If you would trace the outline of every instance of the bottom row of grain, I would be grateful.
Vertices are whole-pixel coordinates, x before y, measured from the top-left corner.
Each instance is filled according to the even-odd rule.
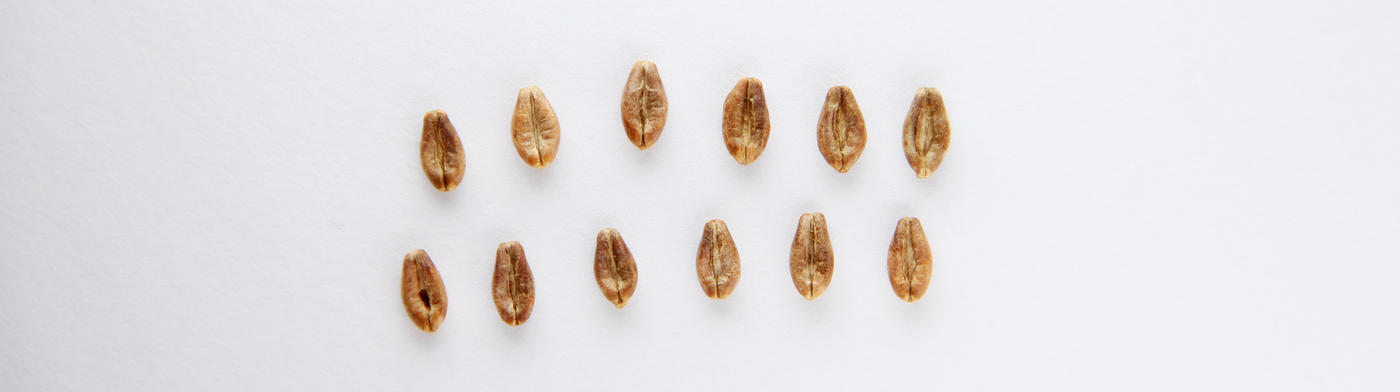
[[[801,217],[791,249],[790,270],[794,286],[804,298],[811,300],[820,296],[830,283],[834,266],[833,253],[825,219],[821,213],[805,213]],[[889,247],[888,260],[889,281],[897,297],[908,302],[918,301],[927,290],[931,276],[931,257],[929,245],[918,218],[906,217],[899,220]],[[534,303],[534,281],[521,244],[512,240],[498,245],[492,283],[492,296],[500,317],[507,324],[517,326],[528,320]],[[408,253],[403,260],[402,299],[409,317],[417,327],[427,332],[435,332],[443,321],[447,308],[446,292],[441,277],[427,253],[420,249]],[[701,287],[708,297],[722,300],[731,294],[740,279],[740,258],[725,222],[716,219],[706,223],[697,253],[696,268]],[[605,298],[618,308],[624,308],[637,286],[637,270],[635,262],[619,232],[611,227],[598,232],[594,268],[596,281]]]

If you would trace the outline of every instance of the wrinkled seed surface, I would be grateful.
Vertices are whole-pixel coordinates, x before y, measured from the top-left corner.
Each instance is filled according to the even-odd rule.
[[[665,124],[668,106],[667,98],[656,65],[650,61],[641,60],[634,63],[624,88],[621,105],[621,115],[627,137],[639,149],[644,150],[654,145],[662,132]]]
[[[936,88],[924,87],[918,90],[909,110],[903,129],[903,145],[908,163],[915,172],[918,178],[928,178],[940,165],[949,144],[950,129],[945,107],[940,93]]]
[[[446,113],[440,110],[428,111],[424,118],[420,147],[420,156],[423,169],[431,184],[440,191],[446,192],[455,189],[461,181],[465,171],[465,163],[463,149],[460,139]]]
[[[728,297],[733,291],[741,276],[741,270],[740,259],[732,237],[724,221],[716,219],[710,221],[705,224],[697,253],[696,266],[698,278],[702,289],[708,297],[716,299],[723,299]]]
[[[444,320],[447,309],[447,299],[444,286],[440,276],[435,266],[425,251],[419,249],[406,254],[403,261],[401,283],[401,289],[402,299],[409,318],[419,329],[430,333],[436,331]]]
[[[536,168],[546,168],[553,160],[560,144],[560,129],[556,115],[550,103],[536,85],[519,89],[512,121],[512,138],[519,156],[529,165]]]
[[[605,298],[617,308],[624,307],[636,289],[637,281],[637,270],[635,262],[631,253],[619,232],[613,228],[607,228],[600,231],[597,236],[594,265],[595,279],[598,286]]]
[[[850,88],[846,86],[836,86],[829,89],[818,122],[818,147],[826,162],[842,174],[849,171],[859,158],[866,143],[866,131],[863,117]]]
[[[527,321],[531,314],[535,295],[533,277],[522,247],[520,243],[512,241],[499,244],[497,249],[495,267],[492,283],[492,296],[501,320],[511,326],[517,326]]]
[[[907,302],[915,302],[925,294],[930,283],[932,263],[930,247],[921,224],[918,218],[906,217],[899,220],[889,248],[888,261],[888,272],[891,286],[896,296]]]
[[[827,288],[832,278],[834,266],[834,257],[824,216],[819,213],[804,213],[800,219],[792,245],[790,257],[790,269],[793,282],[800,295],[809,300],[817,299]]]
[[[739,164],[746,165],[756,160],[763,151],[768,140],[770,129],[769,117],[761,81],[756,78],[747,77],[738,81],[726,98],[723,107],[723,118],[722,125],[724,142],[729,153]]]

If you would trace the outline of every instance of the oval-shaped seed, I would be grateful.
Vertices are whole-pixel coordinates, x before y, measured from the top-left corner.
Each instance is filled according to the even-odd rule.
[[[444,320],[447,309],[447,298],[445,292],[445,287],[435,266],[425,251],[420,249],[409,252],[405,255],[402,268],[401,289],[402,299],[409,318],[419,329],[430,333],[437,330]]]
[[[560,140],[560,128],[553,108],[538,86],[529,86],[519,90],[512,122],[512,139],[519,155],[528,165],[537,168],[545,168],[551,163],[557,153]]]
[[[599,288],[607,300],[619,309],[625,306],[635,290],[637,282],[637,269],[633,257],[619,232],[613,228],[605,228],[598,233],[596,245],[594,265],[595,279]]]
[[[866,143],[866,130],[862,115],[850,88],[846,86],[836,86],[829,89],[818,122],[818,147],[827,163],[841,173],[849,171],[859,158]]]
[[[921,224],[918,218],[906,217],[899,220],[889,248],[888,261],[888,271],[890,282],[896,296],[907,302],[914,302],[920,299],[926,292],[930,282],[932,264],[930,247]]]
[[[428,111],[424,118],[423,129],[420,145],[420,156],[423,169],[431,184],[440,191],[445,192],[455,189],[461,181],[465,171],[465,163],[463,149],[460,139],[446,113],[441,110]]]
[[[656,65],[650,61],[641,60],[634,63],[624,88],[621,106],[621,114],[627,137],[637,148],[644,150],[654,145],[659,137],[665,125],[668,105],[667,98]]]
[[[532,274],[524,253],[523,248],[519,242],[512,241],[499,244],[496,255],[495,269],[492,282],[492,296],[501,320],[511,326],[517,326],[527,321],[531,314],[534,300],[534,286]]]
[[[908,163],[915,172],[918,178],[927,178],[939,167],[949,144],[950,128],[943,99],[936,88],[924,87],[918,89],[905,121],[903,131],[903,145]]]
[[[716,219],[709,221],[705,224],[697,255],[696,267],[700,285],[707,296],[715,299],[723,299],[728,297],[737,285],[741,275],[740,259],[732,237],[724,221]]]
[[[793,282],[797,290],[805,299],[812,300],[818,298],[827,288],[833,276],[834,257],[824,216],[819,213],[804,213],[800,218],[790,255],[790,270]]]
[[[723,134],[725,145],[731,156],[741,165],[746,165],[755,161],[765,148],[769,137],[770,127],[768,111],[761,81],[751,76],[739,80],[726,98],[723,108]]]

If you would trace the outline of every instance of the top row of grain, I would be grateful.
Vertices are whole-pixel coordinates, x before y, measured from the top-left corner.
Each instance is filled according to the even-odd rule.
[[[741,166],[755,162],[766,146],[770,129],[769,117],[762,84],[757,78],[748,77],[740,79],[723,102],[723,139],[730,154]],[[939,90],[922,86],[917,91],[903,126],[903,146],[908,163],[919,178],[928,178],[939,166],[949,145],[950,129],[944,104]],[[828,164],[841,173],[848,172],[860,157],[867,139],[864,120],[851,89],[845,85],[829,88],[818,122],[818,149]],[[639,149],[644,150],[656,144],[665,125],[668,106],[666,94],[655,63],[643,60],[635,62],[624,87],[621,103],[621,116],[627,138]],[[553,160],[559,148],[560,128],[554,110],[539,87],[529,86],[519,90],[512,122],[512,139],[520,157],[531,167],[546,168]],[[435,188],[443,192],[455,189],[465,171],[461,141],[444,111],[435,110],[427,113],[424,120],[420,151],[424,171]]]

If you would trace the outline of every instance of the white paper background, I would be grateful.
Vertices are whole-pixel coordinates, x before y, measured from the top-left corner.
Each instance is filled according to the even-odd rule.
[[[876,1],[518,2],[378,4],[286,2],[8,1],[0,10],[0,390],[1008,390],[1395,390],[1400,207],[1397,167],[1400,47],[1392,2],[1113,1],[885,3]],[[917,180],[904,161],[898,133],[915,89],[938,86],[946,97],[954,133],[948,159],[931,180]],[[773,122],[772,140],[756,164],[741,168],[725,153],[719,133],[721,101],[743,75],[763,79]],[[657,147],[640,153],[623,136],[617,105],[628,68],[638,58],[657,62],[670,98],[669,122]],[[848,175],[831,170],[816,151],[815,122],[827,87],[852,85],[871,134],[864,156]],[[908,305],[893,297],[883,268],[888,239],[899,216],[921,217],[934,246],[935,282],[924,301]],[[524,166],[510,145],[507,130],[517,88],[541,85],[562,123],[562,147],[554,164],[543,171]],[[807,303],[791,287],[786,265],[793,228],[804,210],[826,213],[836,254],[836,277],[824,297]],[[443,274],[451,301],[446,323],[436,335],[416,331],[404,314],[397,291],[401,256],[416,247],[428,250]],[[537,304],[528,324],[513,329],[498,321],[488,291],[494,247],[507,240],[523,241],[538,283]],[[445,108],[466,141],[468,174],[457,192],[437,193],[420,172],[417,149],[422,113]],[[702,224],[711,217],[727,220],[743,257],[743,281],[726,302],[705,299],[692,271]],[[620,229],[639,262],[640,284],[629,307],[616,311],[597,291],[591,273],[594,235],[608,225]]]

